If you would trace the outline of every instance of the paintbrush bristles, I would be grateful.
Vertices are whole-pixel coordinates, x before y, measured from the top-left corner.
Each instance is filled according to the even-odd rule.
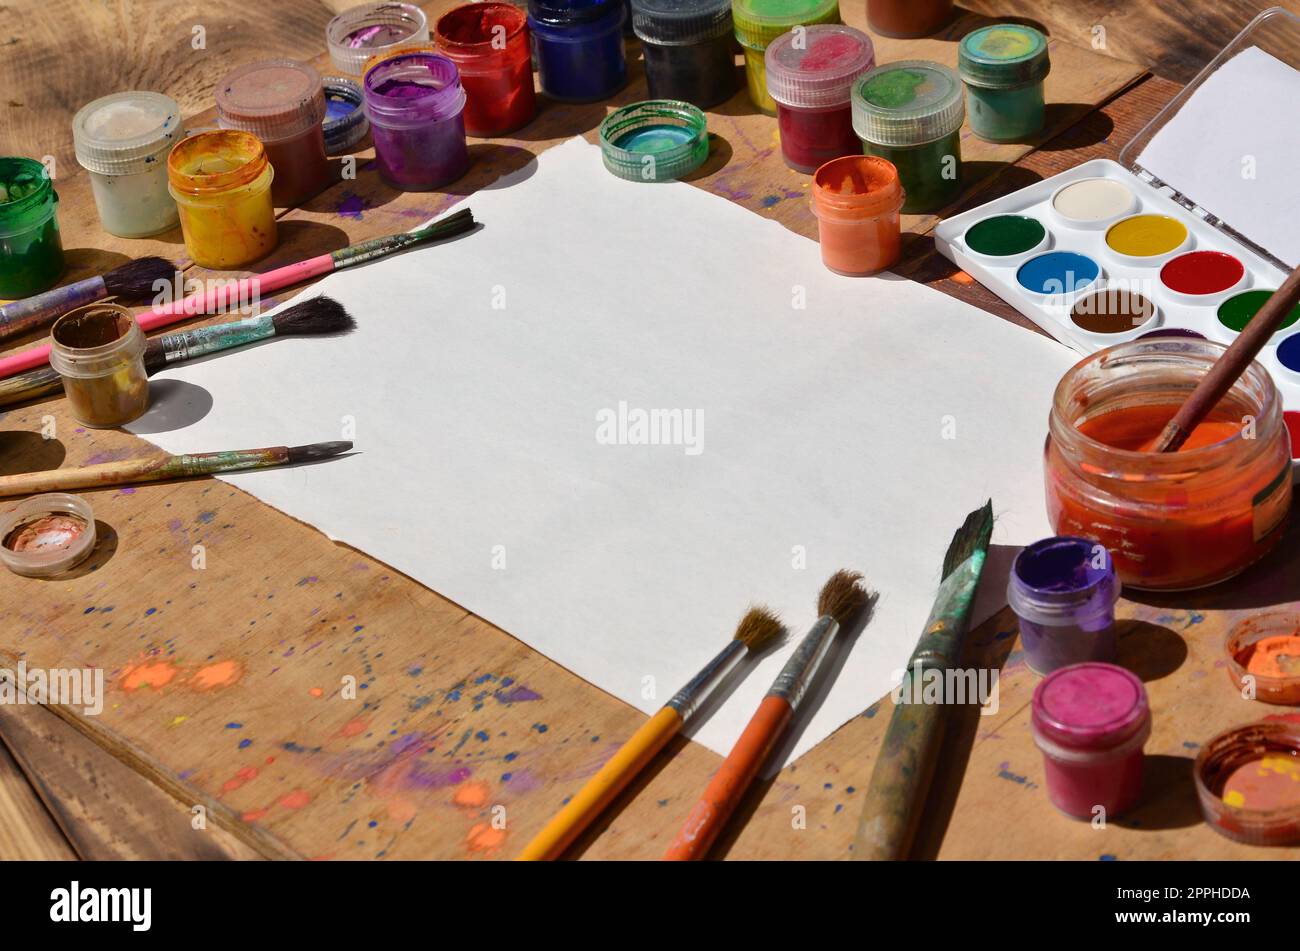
[[[273,315],[272,320],[276,335],[335,334],[348,333],[356,329],[356,322],[339,302],[327,296],[319,296],[294,305]]]
[[[326,458],[350,451],[354,444],[350,441],[330,441],[294,447],[288,447],[287,462],[291,464],[311,461]]]
[[[755,606],[750,608],[739,623],[733,639],[740,642],[751,652],[759,652],[769,647],[785,637],[786,630],[779,618],[769,609],[764,606]]]
[[[173,262],[157,256],[147,256],[124,264],[104,274],[103,278],[107,296],[146,300],[159,292],[159,281],[169,289],[178,270]]]
[[[866,606],[870,596],[861,583],[862,573],[840,570],[830,577],[820,591],[817,604],[819,616],[832,616],[839,624],[843,625]]]
[[[970,513],[963,524],[956,532],[945,555],[941,577],[946,578],[958,567],[977,551],[986,550],[991,537],[993,518],[990,498],[984,506]]]

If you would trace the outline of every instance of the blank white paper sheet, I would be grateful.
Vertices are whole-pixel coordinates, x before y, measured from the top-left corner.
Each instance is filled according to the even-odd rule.
[[[342,427],[354,424],[357,454],[318,465],[227,476],[228,482],[417,579],[597,686],[647,712],[657,709],[726,642],[750,602],[770,604],[799,638],[813,620],[819,587],[838,568],[859,569],[880,596],[878,607],[791,753],[796,757],[887,693],[927,619],[948,542],[967,513],[993,497],[996,544],[1024,544],[1050,533],[1043,502],[1041,457],[1053,387],[1076,358],[1067,348],[923,286],[891,275],[852,280],[824,269],[817,244],[691,185],[626,183],[603,170],[599,150],[576,138],[543,154],[536,165],[466,199],[483,228],[461,239],[328,277],[305,293],[333,295],[355,316],[361,329],[345,339],[290,338],[166,372],[209,391],[215,404],[197,424],[148,437],[172,453],[304,443],[343,438]],[[714,751],[728,751],[793,645],[765,659],[694,735]]]

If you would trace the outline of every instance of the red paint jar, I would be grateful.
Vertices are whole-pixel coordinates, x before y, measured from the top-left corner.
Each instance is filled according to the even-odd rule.
[[[1137,675],[1110,663],[1090,662],[1063,667],[1043,679],[1032,694],[1031,729],[1036,744],[1043,753],[1046,790],[1053,805],[1067,815],[1082,819],[1110,818],[1131,808],[1140,797],[1144,756],[1143,747],[1151,732],[1151,715],[1144,687]]]
[[[476,2],[457,7],[441,17],[435,25],[435,41],[438,51],[456,63],[467,99],[464,115],[466,133],[478,137],[498,136],[517,129],[531,121],[537,111],[531,63],[530,36],[525,12],[508,3]]]
[[[782,153],[788,167],[807,174],[833,159],[861,153],[862,147],[852,124],[851,91],[854,80],[874,66],[874,49],[870,38],[859,30],[838,24],[820,24],[797,29],[775,38],[764,51],[767,92],[776,103]]]
[[[1064,376],[1055,393],[1045,451],[1046,500],[1049,518],[1058,534],[1078,535],[1099,542],[1109,550],[1122,583],[1141,588],[1177,590],[1209,586],[1235,575],[1268,553],[1282,537],[1292,499],[1290,444],[1279,397],[1266,369],[1253,362],[1178,453],[1144,451],[1226,348],[1207,340],[1155,337],[1117,345],[1085,357]]]

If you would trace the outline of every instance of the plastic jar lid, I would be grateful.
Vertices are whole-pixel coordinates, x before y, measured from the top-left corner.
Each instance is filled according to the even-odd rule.
[[[172,98],[155,92],[126,91],[99,98],[83,106],[73,118],[73,131],[76,155],[80,164],[89,171],[107,175],[127,175],[147,170],[156,163],[158,154],[169,149],[183,135],[180,108]]]
[[[1228,673],[1236,686],[1244,692],[1248,684],[1253,688],[1253,698],[1263,702],[1285,705],[1300,705],[1300,614],[1288,611],[1275,611],[1251,615],[1234,626],[1229,632],[1225,641]]]
[[[730,0],[631,0],[632,24],[635,35],[643,41],[663,45],[689,45],[729,34],[733,29]]]
[[[1300,842],[1300,797],[1296,793],[1300,759],[1300,726],[1279,718],[1270,718],[1255,723],[1230,729],[1214,737],[1202,746],[1193,765],[1194,783],[1204,819],[1218,832],[1235,840],[1257,845],[1285,845]]]
[[[765,51],[765,69],[768,94],[779,104],[796,108],[815,108],[848,105],[854,79],[874,65],[874,49],[871,39],[864,33],[852,27],[836,24],[818,24],[799,32],[787,32],[770,43]]]
[[[392,128],[416,127],[428,122],[447,119],[461,113],[467,97],[459,78],[459,72],[454,61],[436,51],[407,49],[380,57],[367,64],[363,82],[366,113],[372,123]],[[400,88],[424,87],[420,95],[396,94],[384,89],[388,82],[410,84]]]
[[[813,175],[811,201],[815,217],[841,221],[860,221],[898,212],[905,200],[905,193],[896,168],[891,162],[876,156],[852,155],[834,159],[820,166]]]
[[[615,12],[623,14],[623,0],[528,0],[528,12],[533,19],[540,23],[552,26],[564,26],[593,23]]]
[[[360,6],[343,11],[328,23],[326,33],[331,59],[336,68],[350,75],[361,75],[367,60],[387,48],[409,43],[427,42],[430,36],[427,18],[421,9],[413,4],[391,2]]]
[[[323,77],[327,109],[323,125],[323,131],[327,154],[338,154],[347,150],[364,138],[370,126],[364,111],[361,87],[355,80],[345,77]]]
[[[1135,674],[1119,666],[1098,662],[1087,662],[1064,667],[1050,674],[1039,683],[1033,694],[1031,719],[1034,730],[1044,738],[1068,749],[1099,751],[1122,745],[1139,734],[1149,725],[1150,713],[1145,690],[1141,681]]]
[[[960,42],[958,69],[963,80],[973,86],[988,88],[1015,88],[1041,81],[1050,72],[1050,65],[1047,38],[1039,31],[1029,26],[1008,23],[992,25],[978,29],[966,35]]]
[[[14,574],[39,578],[56,576],[77,566],[91,554],[96,544],[96,527],[92,507],[83,497],[63,493],[49,493],[26,498],[13,510],[0,518],[0,559]]]
[[[1008,584],[1009,604],[1020,619],[1043,625],[1067,625],[1111,610],[1119,596],[1114,563],[1108,551],[1092,540],[1071,536],[1057,536],[1040,540],[1023,549],[1014,560]]]
[[[838,0],[734,0],[732,10],[736,36],[741,43],[753,49],[762,50],[772,41],[795,26],[840,22],[840,16]]]
[[[191,135],[177,144],[169,154],[167,162],[169,183],[174,192],[195,196],[216,194],[254,183],[268,168],[268,162],[262,142],[252,133],[235,130],[214,130]]]
[[[216,95],[219,123],[223,128],[243,130],[255,134],[265,143],[292,138],[322,122],[326,112],[326,104],[321,77],[311,65],[282,58],[248,64],[229,73],[219,85]]]
[[[959,129],[965,117],[963,90],[959,76],[950,68],[930,61],[907,60],[876,67],[859,79],[852,88],[853,126],[859,138],[878,145],[900,147],[919,145],[939,139]]]
[[[649,100],[622,107],[606,117],[599,126],[599,140],[605,167],[617,177],[632,181],[660,182],[677,179],[696,169],[708,158],[709,144],[706,119],[702,111],[689,103],[673,100]]]

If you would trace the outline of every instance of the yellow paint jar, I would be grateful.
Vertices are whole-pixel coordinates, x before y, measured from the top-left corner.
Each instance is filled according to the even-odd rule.
[[[169,191],[176,202],[187,251],[197,265],[215,269],[234,269],[263,257],[275,247],[277,240],[271,189],[274,172],[260,140],[251,133],[234,130],[201,132],[179,142],[168,156]]]

